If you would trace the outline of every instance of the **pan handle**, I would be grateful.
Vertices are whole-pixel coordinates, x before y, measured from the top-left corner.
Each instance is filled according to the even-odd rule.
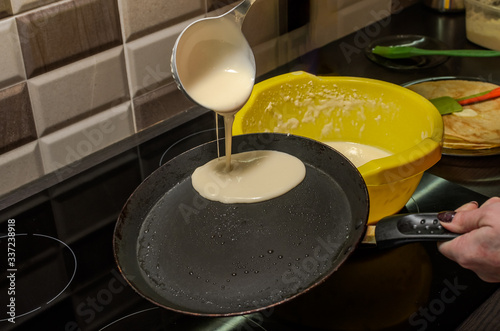
[[[381,220],[376,224],[374,234],[377,247],[382,248],[388,248],[414,242],[431,241],[443,241],[452,240],[460,235],[452,232],[443,228],[437,218],[437,213],[420,213],[418,214],[399,214],[387,217]]]

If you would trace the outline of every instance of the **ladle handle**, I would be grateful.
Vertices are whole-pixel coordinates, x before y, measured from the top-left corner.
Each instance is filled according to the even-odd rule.
[[[233,15],[234,17],[234,21],[241,27],[243,23],[245,17],[248,11],[253,4],[256,0],[243,0],[243,1],[226,14],[227,15]]]
[[[453,233],[443,228],[437,218],[437,213],[421,213],[417,214],[402,214],[390,216],[383,219],[378,222],[375,227],[375,238],[377,247],[382,248],[392,247],[414,242],[431,241],[444,241],[451,240],[459,236],[459,234]]]

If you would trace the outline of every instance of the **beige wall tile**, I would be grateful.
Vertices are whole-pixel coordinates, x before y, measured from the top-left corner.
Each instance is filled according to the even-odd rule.
[[[170,67],[172,51],[173,47],[178,36],[187,24],[179,24],[146,36],[126,44],[127,64],[132,94],[134,96],[156,89],[172,81],[171,71]]]
[[[189,108],[194,106],[194,103],[189,100],[177,87],[175,83],[171,83],[145,95],[140,96],[134,100],[134,111],[136,122],[136,131],[140,131],[156,124],[164,121]]]
[[[279,66],[279,50],[278,46],[280,41],[276,38],[269,41],[260,44],[252,48],[255,57],[256,65],[256,71],[257,77],[270,71],[274,69]]]
[[[12,10],[14,14],[16,14],[36,8],[45,5],[61,0],[11,0]]]
[[[185,0],[181,1],[175,0],[146,0],[142,1],[132,0],[118,0],[124,33],[125,40],[128,41],[162,29],[166,27],[180,23],[193,17],[205,14],[206,10],[205,0]]]
[[[0,43],[1,47],[0,56],[0,88],[2,88],[17,83],[26,78],[25,72],[17,30],[16,23],[14,18],[11,18],[0,21]]]
[[[37,142],[32,142],[7,153],[0,155],[0,173],[2,177],[0,188],[0,196],[20,187],[44,175],[43,168]]]
[[[34,115],[39,135],[42,136],[90,116],[111,106],[121,103],[128,98],[128,90],[123,51],[123,47],[120,46],[42,75],[29,80],[28,82],[33,108]]]
[[[267,0],[265,1],[256,1],[249,10],[243,24],[242,30],[250,45],[253,46],[263,43],[279,36],[279,0]]]
[[[134,133],[132,115],[130,104],[131,103],[127,102],[118,106],[93,116],[61,130],[55,132],[40,139],[40,147],[44,167],[46,174],[62,168],[80,160],[85,157],[130,136]]]

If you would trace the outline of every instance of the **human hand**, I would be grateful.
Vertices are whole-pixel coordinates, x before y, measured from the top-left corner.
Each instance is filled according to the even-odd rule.
[[[438,243],[438,249],[443,255],[459,264],[464,268],[472,270],[483,280],[487,282],[500,282],[500,197],[492,197],[479,207],[476,202],[471,202],[464,205],[457,209],[455,214],[451,213],[441,213],[438,217],[443,227],[452,232],[458,233],[462,235],[450,241]]]

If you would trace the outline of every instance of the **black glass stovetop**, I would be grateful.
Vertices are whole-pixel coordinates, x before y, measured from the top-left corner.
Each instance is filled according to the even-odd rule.
[[[197,317],[176,313],[157,307],[134,292],[125,282],[117,269],[112,253],[112,234],[117,217],[126,200],[141,181],[168,159],[203,142],[215,139],[214,116],[208,113],[177,128],[128,150],[119,155],[0,212],[0,262],[2,274],[0,281],[0,330],[360,330],[452,330],[462,323],[475,309],[497,289],[498,285],[484,283],[471,272],[462,268],[438,254],[435,243],[413,244],[385,251],[360,247],[340,270],[323,284],[287,304],[244,316],[215,318]],[[425,174],[419,187],[403,212],[418,212],[451,210],[472,199],[482,203],[486,197],[432,175]],[[9,260],[8,248],[15,248],[15,260]],[[15,247],[10,247],[9,242],[15,242]]]

